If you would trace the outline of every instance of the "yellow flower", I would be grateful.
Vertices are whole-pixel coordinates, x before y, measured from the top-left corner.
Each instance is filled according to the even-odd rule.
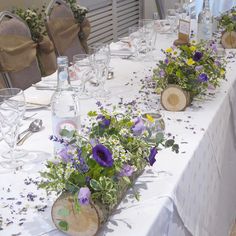
[[[148,120],[149,121],[152,123],[154,122],[154,119],[151,115],[147,114],[146,113],[146,117]]]
[[[174,50],[171,48],[167,48],[166,51],[168,53],[170,53]]]
[[[224,75],[225,74],[225,70],[223,69],[220,70],[220,75]]]
[[[188,64],[186,65],[192,65],[196,62],[191,58],[189,59],[188,59],[186,63]]]
[[[196,47],[195,46],[191,46],[190,49],[192,51],[196,51]]]

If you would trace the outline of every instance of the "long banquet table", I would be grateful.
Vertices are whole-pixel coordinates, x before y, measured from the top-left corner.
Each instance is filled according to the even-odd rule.
[[[167,235],[172,236],[192,235],[197,236],[227,236],[235,220],[236,212],[236,86],[236,63],[233,58],[228,61],[226,80],[222,82],[221,87],[213,91],[214,95],[201,100],[194,100],[193,104],[183,112],[170,112],[162,110],[160,105],[152,101],[158,101],[158,96],[151,94],[142,95],[140,89],[150,78],[152,69],[158,59],[162,57],[160,50],[169,47],[176,37],[172,35],[158,35],[155,54],[155,61],[150,62],[142,62],[117,58],[112,58],[111,62],[114,72],[114,79],[107,81],[105,86],[113,92],[111,98],[103,102],[108,109],[113,105],[124,104],[136,101],[137,109],[150,112],[159,109],[165,121],[167,134],[174,136],[176,141],[180,146],[180,153],[176,154],[167,149],[160,151],[157,155],[157,160],[153,167],[147,167],[143,173],[136,182],[134,188],[140,191],[140,200],[133,199],[129,192],[109,219],[108,223],[104,225],[97,235],[128,236],[163,236]],[[24,130],[34,118],[42,118],[45,129],[32,135],[19,149],[28,150],[28,156],[24,158],[25,164],[23,169],[13,173],[1,168],[0,173],[0,235],[5,236],[16,235],[29,236],[63,236],[52,223],[50,211],[56,196],[46,194],[44,190],[37,189],[36,183],[40,180],[38,171],[43,169],[45,160],[52,158],[53,145],[48,138],[51,133],[51,112],[48,108],[27,111],[26,116],[38,112],[35,117],[30,120],[24,121],[20,129]],[[26,98],[33,97],[39,100],[51,97],[52,91],[42,91],[32,87],[25,91]],[[87,112],[97,108],[96,99],[80,100],[82,118],[86,117]],[[56,81],[56,75],[54,74],[46,78],[42,78],[42,83]],[[0,141],[0,155],[7,148],[3,141]],[[152,102],[151,106],[148,102],[147,95]]]

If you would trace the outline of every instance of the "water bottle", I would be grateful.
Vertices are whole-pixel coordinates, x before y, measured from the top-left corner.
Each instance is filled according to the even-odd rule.
[[[210,12],[209,0],[204,0],[203,4],[203,8],[201,12],[199,13],[198,18],[198,33],[197,31],[198,37],[198,41],[205,40],[209,41],[210,40],[212,39],[212,35],[213,21],[213,17],[211,11]]]
[[[74,131],[74,130],[78,131],[80,127],[80,123],[79,104],[78,97],[71,87],[70,83],[68,63],[68,59],[65,55],[57,58],[57,64],[58,68],[57,73],[57,88],[52,96],[51,100],[52,122],[53,136],[54,134],[57,138],[61,138],[61,133],[63,129],[70,131]],[[62,149],[63,145],[59,142],[55,142],[54,149],[54,154],[56,154]]]

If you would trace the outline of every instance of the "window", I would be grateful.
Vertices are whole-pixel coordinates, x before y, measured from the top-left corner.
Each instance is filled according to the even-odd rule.
[[[89,45],[99,41],[104,42],[116,41],[120,37],[124,36],[128,33],[128,29],[130,26],[134,26],[138,24],[138,20],[142,12],[142,0],[79,0],[80,5],[86,6],[89,9],[88,18],[91,24],[92,28],[91,34],[88,41]]]

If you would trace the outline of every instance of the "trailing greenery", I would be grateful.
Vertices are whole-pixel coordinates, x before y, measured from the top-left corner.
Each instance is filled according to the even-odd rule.
[[[70,6],[71,9],[74,15],[74,17],[78,23],[82,23],[85,17],[88,12],[87,8],[83,7],[79,5],[78,4],[76,0],[65,0]]]

